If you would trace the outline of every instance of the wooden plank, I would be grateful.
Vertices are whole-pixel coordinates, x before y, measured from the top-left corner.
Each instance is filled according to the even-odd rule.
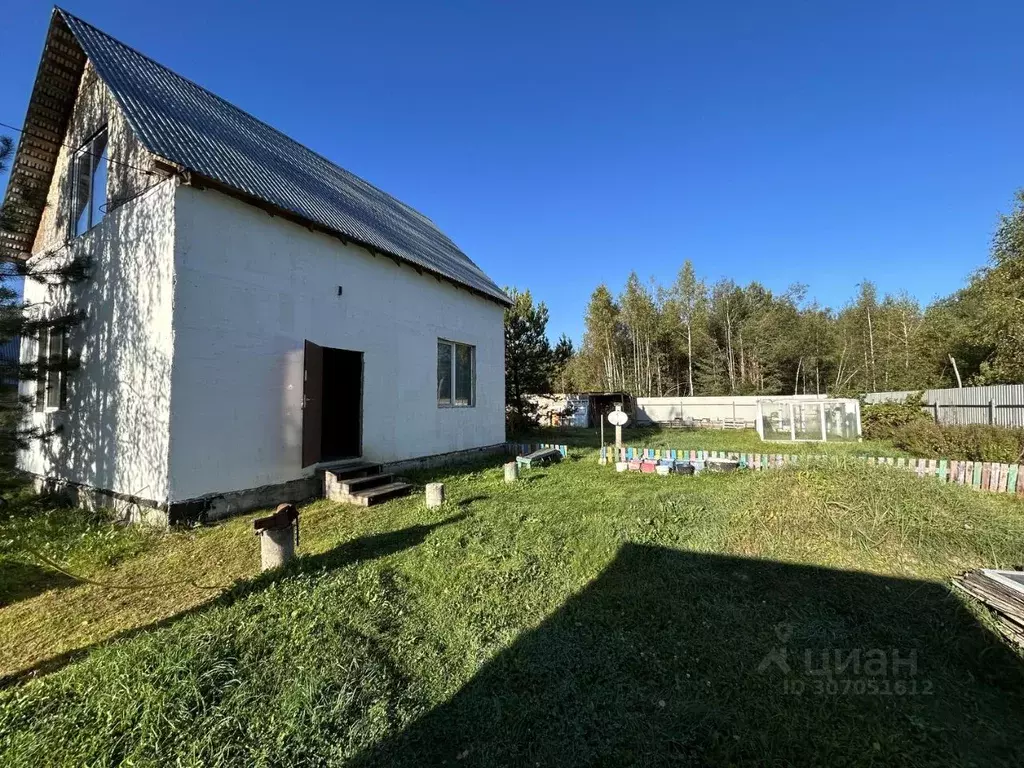
[[[1018,465],[1017,485],[1016,487],[1017,491],[1017,495],[1024,496],[1024,467]]]
[[[1006,493],[1008,485],[1008,477],[1010,469],[1010,466],[1006,464],[1000,464],[1000,476],[999,483],[996,490],[1001,493]]]
[[[991,479],[991,462],[982,462],[982,467],[980,488],[983,490],[989,490]]]
[[[972,478],[971,483],[972,487],[977,489],[981,488],[982,480],[982,462],[972,462]]]
[[[942,482],[946,482],[948,475],[948,469],[947,460],[941,458],[938,462],[936,474]]]

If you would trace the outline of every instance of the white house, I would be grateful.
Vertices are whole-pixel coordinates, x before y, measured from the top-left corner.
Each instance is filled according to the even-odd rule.
[[[82,311],[85,320],[65,333],[46,332],[23,343],[22,359],[80,357],[76,370],[22,385],[36,400],[35,423],[62,428],[58,436],[19,454],[20,467],[55,484],[110,496],[173,521],[213,516],[315,495],[316,466],[346,458],[388,465],[427,456],[439,460],[496,447],[504,442],[504,293],[425,216],[200,87],[60,9],[55,9],[7,189],[47,189],[46,201],[24,206],[21,228],[0,240],[4,258],[64,260],[86,255],[92,262],[89,279],[75,285],[26,285],[26,300],[43,312]]]

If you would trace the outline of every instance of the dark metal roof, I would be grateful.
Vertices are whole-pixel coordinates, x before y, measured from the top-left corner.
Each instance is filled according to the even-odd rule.
[[[454,282],[506,305],[509,299],[430,219],[205,89],[184,78],[65,11],[57,10],[116,99],[142,144],[154,154],[244,196],[296,215],[301,219]]]

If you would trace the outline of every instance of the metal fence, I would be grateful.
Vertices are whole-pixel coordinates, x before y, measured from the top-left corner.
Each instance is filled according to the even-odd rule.
[[[1024,384],[924,390],[922,394],[922,408],[941,424],[987,424],[1008,427],[1024,428]],[[865,397],[865,402],[870,404],[892,402],[903,402],[908,396],[918,393],[907,391],[869,393]]]

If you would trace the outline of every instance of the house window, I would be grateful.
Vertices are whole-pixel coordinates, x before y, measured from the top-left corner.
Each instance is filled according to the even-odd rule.
[[[437,390],[438,406],[471,407],[475,405],[475,346],[439,339],[438,343]]]
[[[37,411],[60,409],[66,407],[66,364],[67,358],[66,329],[42,328],[39,333],[37,368],[37,392],[36,407]]]
[[[71,195],[72,214],[71,223],[73,236],[81,235],[100,222],[104,216],[107,199],[108,156],[107,151],[108,129],[104,128],[87,141],[84,146],[75,152],[72,160],[71,179],[72,184]]]

